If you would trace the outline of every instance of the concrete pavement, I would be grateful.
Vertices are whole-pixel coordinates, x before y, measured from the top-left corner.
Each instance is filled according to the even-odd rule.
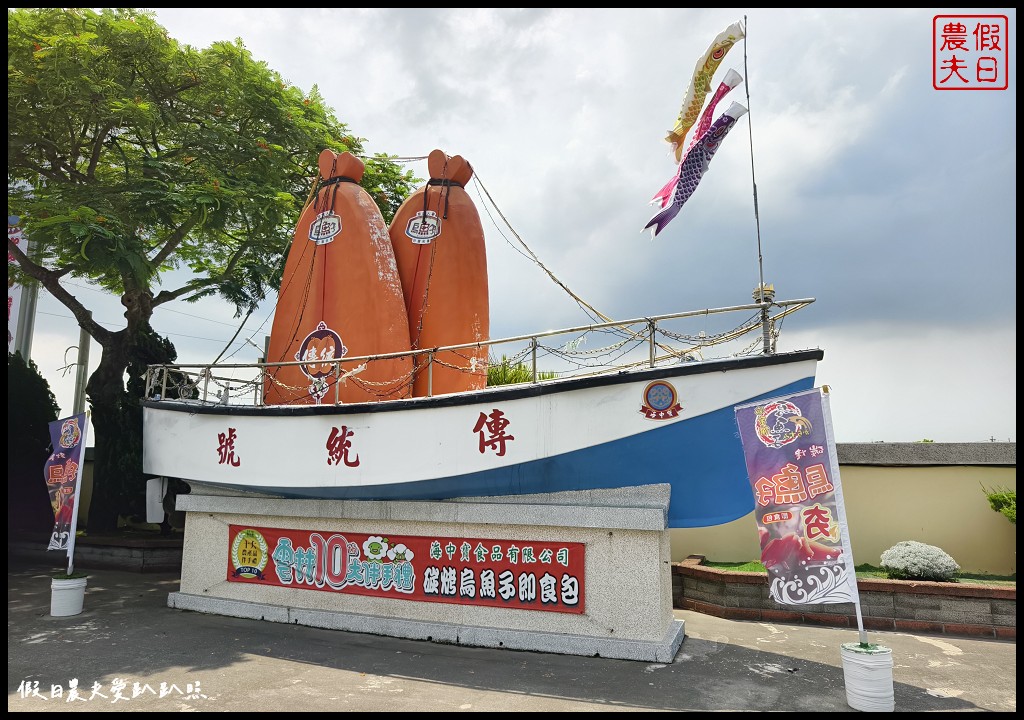
[[[8,711],[227,711],[533,712],[600,711],[852,711],[846,700],[839,645],[857,640],[856,631],[729,620],[676,609],[686,623],[686,638],[672,663],[664,664],[457,646],[169,610],[166,595],[178,589],[178,574],[90,570],[83,614],[70,617],[50,616],[50,565],[24,565],[9,557],[8,616]],[[869,640],[893,648],[895,711],[1016,711],[1016,642],[871,631]],[[81,700],[68,700],[73,680]]]

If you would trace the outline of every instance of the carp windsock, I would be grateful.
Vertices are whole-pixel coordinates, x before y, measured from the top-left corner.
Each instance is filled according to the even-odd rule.
[[[685,138],[689,130],[697,120],[707,95],[711,89],[711,80],[725,56],[735,43],[744,37],[743,25],[739,22],[732,24],[719,34],[697,62],[691,81],[687,89],[680,112],[674,127],[665,138],[673,147],[676,162],[682,162]]]
[[[652,239],[658,235],[664,228],[679,212],[683,205],[692,195],[725,137],[735,125],[738,119],[746,113],[748,109],[734,101],[731,106],[712,124],[710,128],[687,153],[682,163],[670,205],[656,214],[647,224],[644,229],[652,228]]]

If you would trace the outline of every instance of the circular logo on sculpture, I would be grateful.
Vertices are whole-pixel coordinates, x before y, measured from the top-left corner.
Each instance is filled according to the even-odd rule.
[[[310,361],[300,367],[301,371],[310,379],[321,378],[331,374],[333,370],[333,360],[344,356],[348,351],[338,333],[328,328],[324,322],[320,321],[315,330],[308,334],[304,339],[295,355],[295,359],[299,361]]]
[[[330,243],[341,232],[342,226],[341,218],[331,210],[327,210],[318,214],[313,221],[310,226],[308,234],[309,239],[317,245],[324,245]]]
[[[431,210],[419,212],[410,219],[405,230],[406,235],[411,239],[413,244],[429,244],[432,240],[440,235],[440,220],[436,212]]]
[[[675,418],[682,408],[677,401],[678,396],[673,385],[666,381],[657,380],[650,383],[644,389],[641,411],[648,419],[661,420]]]
[[[236,578],[257,579],[264,579],[263,571],[268,562],[269,550],[266,540],[257,530],[249,528],[241,531],[235,536],[231,546],[230,557],[234,570],[232,576]]]
[[[348,351],[338,333],[328,328],[324,322],[320,321],[315,330],[306,336],[295,354],[295,359],[306,364],[299,366],[300,370],[311,382],[308,391],[318,405],[324,396],[328,393],[328,382],[325,378],[333,374],[335,369],[335,360],[343,357]]]

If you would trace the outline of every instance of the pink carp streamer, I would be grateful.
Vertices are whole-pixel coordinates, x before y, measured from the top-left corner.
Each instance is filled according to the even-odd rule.
[[[732,24],[719,34],[697,63],[690,83],[685,94],[681,110],[675,125],[665,138],[673,147],[676,163],[682,162],[684,140],[689,130],[697,120],[706,97],[711,89],[711,80],[725,56],[735,43],[745,36],[741,22],[737,22]]]
[[[728,93],[742,82],[742,77],[734,70],[730,69],[708,104],[702,113],[688,148],[687,154],[706,133],[711,125],[714,112],[718,104]],[[656,204],[662,208],[668,206],[673,190],[679,179],[682,168],[681,161],[675,174],[651,200],[651,204]]]
[[[747,108],[734,101],[729,108],[712,124],[710,128],[687,153],[680,166],[680,173],[674,189],[671,205],[656,214],[647,224],[644,229],[651,229],[653,240],[679,212],[684,204],[692,195],[725,137],[736,124],[737,120],[747,112]]]

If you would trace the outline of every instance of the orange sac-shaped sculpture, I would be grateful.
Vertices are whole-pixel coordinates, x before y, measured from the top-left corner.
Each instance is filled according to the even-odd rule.
[[[324,149],[319,158],[320,181],[314,200],[302,211],[285,264],[269,345],[265,400],[267,404],[313,404],[354,403],[393,399],[411,396],[412,360],[408,357],[366,361],[336,362],[345,358],[410,351],[409,330],[401,284],[387,228],[378,206],[358,183],[364,172],[364,163],[348,152],[339,155]],[[301,365],[273,366],[274,362],[308,361]]]
[[[390,226],[390,235],[401,280],[409,324],[411,346],[414,350],[487,341],[489,337],[489,306],[487,264],[483,229],[478,212],[465,188],[473,173],[472,167],[460,156],[449,157],[442,150],[433,150],[428,157],[429,182],[404,200]],[[482,389],[486,386],[488,346],[417,355],[415,361],[414,395],[418,397]]]

